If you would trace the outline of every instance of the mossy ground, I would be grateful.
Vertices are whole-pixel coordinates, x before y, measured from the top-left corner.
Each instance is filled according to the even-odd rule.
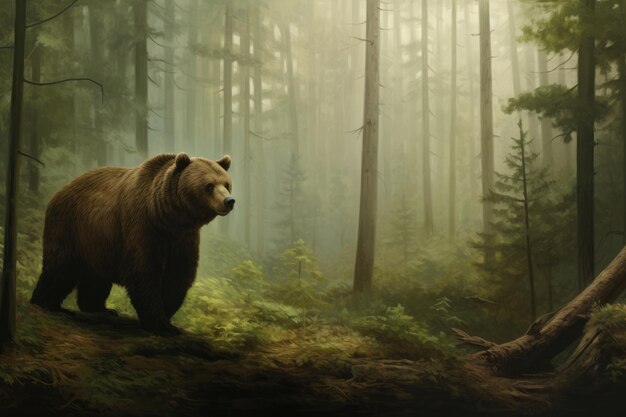
[[[464,401],[454,382],[455,359],[442,353],[438,358],[413,361],[388,359],[386,346],[345,326],[325,324],[311,324],[308,328],[282,329],[281,336],[250,347],[232,347],[206,337],[187,333],[179,337],[163,338],[141,331],[135,319],[127,317],[111,318],[80,313],[73,317],[45,312],[36,307],[23,305],[19,310],[20,329],[15,346],[3,352],[0,367],[0,395],[3,410],[22,414],[75,415],[208,415],[236,415],[275,411],[308,414],[355,412],[367,414],[391,407],[401,413],[417,406],[419,398],[430,398],[428,408],[435,409],[438,404],[452,410],[449,400],[459,405]]]
[[[512,410],[498,403],[497,394],[487,387],[495,381],[477,381],[459,358],[445,349],[426,351],[424,346],[416,346],[412,359],[402,359],[397,347],[379,338],[367,336],[346,324],[324,320],[310,321],[307,326],[287,327],[277,324],[267,330],[275,336],[247,344],[231,344],[226,339],[187,332],[181,336],[164,338],[141,331],[135,318],[124,316],[115,318],[78,313],[74,316],[48,313],[23,303],[19,309],[20,327],[15,345],[2,353],[0,365],[0,400],[3,415],[105,415],[115,416],[176,415],[192,416],[211,415],[397,415],[476,415],[486,410],[491,414],[511,415]],[[594,325],[605,324],[615,339],[614,350],[626,341],[624,306],[604,309],[594,317]],[[604,383],[614,387],[624,386],[624,354],[608,366]],[[540,406],[547,396],[536,396],[534,400],[520,398],[520,403],[532,407],[515,410],[521,414],[532,413],[532,408],[557,415],[558,410]],[[570,410],[574,400],[559,396],[558,402],[563,410]]]

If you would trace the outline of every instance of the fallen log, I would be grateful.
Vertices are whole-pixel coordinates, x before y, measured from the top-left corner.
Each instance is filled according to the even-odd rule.
[[[489,347],[485,350],[470,355],[469,360],[480,365],[490,368],[498,374],[511,376],[544,371],[551,368],[550,363],[555,356],[565,349],[581,335],[584,327],[590,316],[593,307],[612,302],[626,289],[626,247],[624,247],[614,260],[600,273],[590,285],[570,302],[558,311],[549,319],[542,318],[533,324],[526,333],[517,339],[506,343]]]

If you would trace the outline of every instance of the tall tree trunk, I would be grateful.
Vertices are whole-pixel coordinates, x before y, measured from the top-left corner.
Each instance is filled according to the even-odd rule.
[[[446,161],[446,107],[444,98],[446,89],[445,85],[446,81],[445,62],[446,52],[444,52],[443,15],[443,5],[446,0],[440,0],[435,2],[436,6],[435,39],[435,59],[437,71],[432,78],[429,75],[429,83],[435,92],[433,96],[436,108],[435,113],[435,130],[431,133],[435,141],[435,146],[431,143],[431,154],[435,157],[430,159],[431,169],[437,174],[431,177],[431,195],[433,186],[437,190],[445,190],[447,186],[445,179],[446,179],[445,165]],[[435,192],[433,196],[433,206],[445,207],[444,197],[446,193],[441,193]],[[433,64],[433,60],[429,60],[429,65],[432,71]],[[436,169],[432,169],[433,161]]]
[[[300,152],[299,147],[299,134],[297,106],[297,91],[295,78],[293,68],[293,55],[291,37],[291,31],[290,24],[285,24],[283,32],[285,39],[287,78],[288,83],[287,88],[290,105],[289,108],[289,114],[292,137],[292,152],[298,157]]]
[[[26,21],[26,1],[15,0],[15,11],[12,90],[11,101],[9,150],[6,183],[6,203],[2,281],[0,287],[0,344],[13,343],[16,327],[16,279],[17,271],[16,267],[17,259],[17,205],[19,174],[19,147],[21,137],[23,109],[24,63]]]
[[[526,86],[527,90],[535,91],[537,84],[537,76],[536,55],[532,46],[528,45],[525,49],[526,75],[527,84]],[[538,145],[539,141],[539,127],[538,120],[535,113],[531,112],[528,112],[528,117],[529,135],[532,140],[531,147],[534,152],[539,153]]]
[[[481,93],[481,101],[480,105],[481,113],[481,165],[482,193],[483,197],[487,197],[490,193],[492,189],[494,181],[493,127],[492,85],[491,50],[491,40],[489,6],[489,0],[479,0],[480,51]],[[491,202],[483,201],[483,230],[485,234],[487,243],[485,254],[485,262],[489,263],[493,254],[490,248],[492,240],[492,236],[493,232],[492,227],[493,207]]]
[[[547,117],[542,117],[541,120],[542,152],[542,165],[547,168],[552,166],[554,162],[552,143],[552,128],[551,119]],[[539,82],[540,86],[545,86],[549,85],[548,70],[548,61],[546,52],[542,50],[538,50],[537,53],[538,68],[539,74]]]
[[[572,173],[572,152],[573,144],[569,143],[564,143],[562,146],[563,157],[564,161],[564,169],[568,179]],[[566,64],[568,59],[562,52],[559,57],[559,67],[557,73],[557,83],[563,86],[567,86],[566,71],[564,67]]]
[[[528,270],[529,288],[530,312],[531,322],[534,322],[536,318],[536,304],[535,285],[533,264],[532,255],[532,250],[530,234],[528,183],[526,165],[526,148],[525,150],[526,140],[522,125],[521,118],[518,125],[519,127],[520,142],[523,194],[524,216],[524,226],[526,249],[527,266]]]
[[[475,134],[476,130],[475,117],[475,93],[473,72],[474,64],[471,37],[472,30],[469,11],[473,4],[473,0],[466,0],[464,9],[466,49],[467,64],[469,91],[469,114],[471,126],[470,133],[468,136],[469,144],[469,167],[470,171],[469,175],[470,203],[470,213],[472,213],[471,219],[475,220],[475,202],[478,195],[477,188],[477,155],[475,147]]]
[[[449,234],[451,239],[454,240],[456,233],[456,119],[457,105],[456,101],[457,79],[457,7],[456,0],[452,0],[451,9],[451,77],[450,93],[451,97],[450,130],[449,147]]]
[[[29,140],[29,154],[38,159],[40,155],[39,119],[39,112],[37,106],[39,93],[34,89],[29,108],[30,119],[29,122],[30,129]],[[31,80],[35,82],[41,82],[41,72],[42,46],[36,44],[31,55]],[[29,190],[35,194],[39,192],[40,182],[40,166],[32,161],[29,164],[28,176]]]
[[[136,33],[134,49],[135,59],[135,145],[140,159],[146,159],[148,152],[148,64],[147,41],[148,32],[147,11],[147,0],[138,0],[134,6],[134,26]]]
[[[593,277],[595,257],[594,251],[594,127],[595,119],[593,114],[595,105],[595,41],[592,35],[588,33],[583,33],[578,56],[578,93],[580,101],[585,110],[585,117],[578,117],[577,136],[577,195],[578,255],[578,282],[579,290],[583,290]],[[581,15],[581,23],[585,26],[591,18],[589,13],[594,13],[595,7],[595,0],[580,0],[586,12]]]
[[[78,119],[82,120],[81,111],[84,107],[81,102],[81,95],[74,90],[71,90],[66,100],[62,105],[67,105],[69,118],[67,122],[70,137],[69,141],[71,145],[74,156],[72,166],[72,171],[74,175],[78,175],[82,170],[80,163],[84,156],[86,147],[84,143],[84,135],[78,135]],[[61,16],[62,32],[67,41],[68,56],[72,57],[78,53],[80,53],[77,40],[81,36],[76,34],[76,28],[83,28],[83,14],[71,8],[68,12]]]
[[[103,67],[103,43],[101,33],[101,18],[96,11],[96,6],[89,4],[89,19],[91,64],[93,67],[93,73],[99,73]],[[94,146],[97,165],[101,167],[107,165],[107,147],[102,120],[102,111],[100,103],[94,102],[93,109],[94,131],[94,135],[92,136],[95,140]]]
[[[164,125],[164,147],[166,152],[174,152],[176,144],[175,137],[175,97],[174,74],[176,69],[175,60],[174,41],[175,43],[174,29],[176,16],[174,0],[165,0],[164,25],[164,107],[163,111]]]
[[[432,198],[431,161],[430,122],[429,79],[429,65],[428,60],[429,56],[428,47],[428,35],[429,31],[428,22],[428,0],[422,0],[422,19],[421,23],[422,41],[422,63],[421,67],[422,75],[422,92],[422,123],[423,159],[422,169],[424,213],[424,232],[428,235],[432,235],[434,230]]]
[[[232,0],[226,0],[225,9],[224,55],[223,62],[223,97],[224,101],[223,108],[223,152],[229,155],[232,151],[232,136],[233,132],[232,121],[232,93],[233,39],[233,19]],[[222,234],[229,235],[229,220],[225,218],[221,220]]]
[[[356,295],[366,293],[371,289],[374,261],[377,212],[378,132],[379,118],[379,85],[380,79],[379,70],[380,48],[380,0],[367,0],[366,37],[365,87],[362,157],[361,174],[361,191],[357,247],[353,289]]]
[[[244,203],[244,240],[245,244],[251,247],[251,218],[252,214],[251,209],[251,184],[250,165],[251,161],[250,148],[250,46],[250,20],[251,16],[249,2],[247,2],[245,11],[243,27],[241,34],[241,51],[242,59],[239,67],[241,72],[241,117],[243,120],[243,139],[244,150],[243,155]]]
[[[254,106],[254,116],[255,148],[256,187],[256,223],[256,251],[259,256],[263,256],[265,252],[264,248],[265,236],[264,187],[264,183],[263,178],[265,177],[263,167],[264,154],[263,143],[263,98],[262,75],[262,67],[263,57],[262,53],[263,43],[261,23],[261,6],[255,3],[254,10],[254,58],[256,63],[253,70]]]
[[[223,66],[223,92],[224,96],[223,135],[223,152],[227,154],[232,153],[232,66],[233,44],[233,21],[232,0],[226,0],[225,17],[224,53]]]
[[[186,108],[185,139],[190,153],[195,154],[197,145],[197,127],[196,123],[197,119],[196,111],[197,103],[197,90],[196,86],[197,58],[194,49],[198,41],[198,26],[199,22],[198,15],[198,0],[192,0],[190,7],[188,39],[189,58],[189,66],[188,86],[186,94]]]
[[[518,53],[518,44],[516,32],[515,13],[513,0],[507,0],[507,8],[509,23],[509,48],[511,56],[511,62],[514,96],[519,96],[521,89],[521,84]]]

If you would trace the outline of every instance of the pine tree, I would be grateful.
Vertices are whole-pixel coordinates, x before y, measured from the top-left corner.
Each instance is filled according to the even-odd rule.
[[[417,218],[415,210],[415,203],[408,198],[406,192],[403,192],[394,198],[391,211],[389,224],[387,228],[387,235],[385,238],[385,243],[387,247],[393,249],[400,254],[400,259],[402,260],[404,268],[407,268],[410,257],[415,256],[415,249],[417,241]]]
[[[494,207],[492,227],[494,240],[489,241],[483,233],[475,246],[480,249],[492,251],[494,255],[492,259],[479,264],[479,268],[486,276],[491,297],[498,300],[503,308],[518,311],[524,308],[522,300],[527,299],[529,306],[529,321],[534,321],[539,311],[536,270],[538,263],[545,265],[549,256],[561,260],[569,249],[566,245],[559,247],[558,243],[573,240],[571,227],[562,230],[564,218],[571,219],[571,213],[561,218],[567,197],[555,192],[556,183],[551,180],[548,169],[539,167],[538,154],[530,151],[530,142],[519,121],[520,134],[519,138],[512,138],[513,145],[505,160],[505,164],[508,169],[507,173],[496,172],[496,179],[492,191],[486,198]]]

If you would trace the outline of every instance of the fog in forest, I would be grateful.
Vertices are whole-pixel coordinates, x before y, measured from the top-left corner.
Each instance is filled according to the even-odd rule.
[[[47,202],[64,185],[89,169],[105,166],[134,166],[160,153],[183,153],[215,160],[229,153],[236,209],[203,228],[198,282],[250,283],[257,293],[267,285],[296,285],[304,311],[347,306],[361,273],[354,268],[374,253],[373,272],[363,287],[374,294],[370,306],[376,314],[398,307],[439,335],[459,326],[500,341],[521,333],[534,319],[565,304],[613,259],[624,243],[624,158],[621,71],[625,71],[619,42],[611,37],[621,1],[598,2],[607,30],[597,34],[595,63],[577,52],[586,14],[576,15],[575,1],[551,2],[504,0],[380,1],[377,14],[365,0],[229,0],[79,1],[56,16],[67,4],[50,0],[28,2],[24,60],[24,96],[18,196],[18,298],[27,299],[40,271],[42,222]],[[0,7],[0,173],[4,182],[9,150],[14,4],[3,0]],[[364,241],[358,260],[359,221],[376,206],[375,219],[362,222],[363,236],[376,236],[371,245]],[[274,299],[288,304],[294,292],[271,291]],[[364,101],[375,90],[365,80],[378,80],[378,100]],[[379,109],[377,121],[365,117],[372,106]],[[375,185],[360,186],[368,174],[376,177]],[[367,21],[378,23],[379,30],[366,33]],[[590,148],[577,144],[582,131]],[[363,157],[376,164],[362,171]],[[372,137],[363,156],[364,133]],[[591,91],[591,108],[580,92]],[[376,66],[365,57],[369,47]],[[4,190],[0,215],[5,215]]]
[[[329,415],[363,407],[380,416],[392,402],[399,410],[436,409],[437,414],[521,411],[535,415],[600,403],[587,400],[601,390],[621,402],[625,378],[626,312],[623,302],[626,274],[626,0],[0,0],[0,210],[2,241],[0,296],[0,399],[26,414],[40,415],[41,409],[104,415],[206,415],[205,409],[228,415],[276,407]],[[229,154],[210,173],[225,184],[184,177],[194,165],[182,153],[215,161]],[[91,169],[137,166],[164,153],[169,154],[135,171],[100,170],[57,199],[64,186]],[[235,210],[220,212],[213,201],[226,206],[225,168],[232,178]],[[219,215],[202,229],[196,274],[197,220]]]

